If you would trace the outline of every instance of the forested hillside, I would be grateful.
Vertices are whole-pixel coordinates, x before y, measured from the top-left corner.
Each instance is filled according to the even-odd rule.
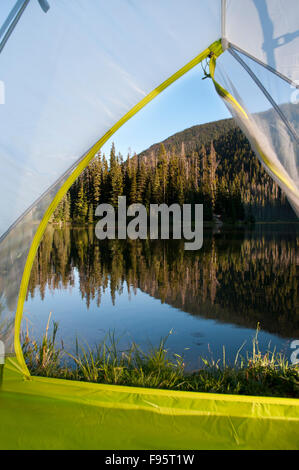
[[[95,209],[98,204],[105,202],[112,203],[116,208],[118,195],[126,195],[128,205],[139,201],[148,207],[150,203],[204,203],[204,220],[212,220],[214,214],[220,215],[223,221],[234,222],[241,220],[295,220],[296,217],[288,202],[276,184],[266,173],[252,151],[246,138],[236,126],[233,120],[228,119],[189,128],[170,137],[163,142],[155,144],[139,155],[129,155],[125,156],[118,154],[113,143],[108,159],[105,155],[98,154],[72,187],[56,211],[52,220],[56,222],[93,223]]]
[[[216,174],[218,189],[224,188],[228,189],[236,186],[240,188],[241,197],[246,215],[251,214],[258,220],[287,220],[292,219],[296,221],[296,217],[285,196],[280,190],[278,186],[267,174],[252,150],[248,141],[233,119],[228,119],[191,127],[162,141],[168,153],[174,148],[177,153],[184,153],[189,156],[195,153],[201,156],[203,145],[208,153],[212,142],[216,151],[218,164]],[[158,156],[161,143],[156,143],[140,155],[148,159]],[[293,109],[288,107],[289,114]],[[201,171],[200,177],[204,176]]]

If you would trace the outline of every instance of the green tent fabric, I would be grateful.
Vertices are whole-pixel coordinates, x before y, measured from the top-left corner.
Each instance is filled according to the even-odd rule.
[[[6,363],[3,386],[0,395],[0,447],[13,448],[296,448],[296,427],[299,418],[297,401],[248,397],[236,397],[144,390],[58,381],[53,379],[29,378],[20,343],[21,321],[33,260],[51,215],[72,184],[107,140],[126,122],[167,87],[205,59],[210,60],[209,77],[213,80],[216,90],[240,125],[265,168],[286,194],[295,211],[299,214],[299,148],[298,61],[299,39],[299,4],[297,0],[185,0],[98,0],[54,1],[38,0],[8,0],[0,3],[0,163],[0,341],[6,355],[17,356],[18,369]],[[115,433],[118,425],[127,432]],[[97,437],[91,430],[98,427]]]
[[[8,364],[5,371],[6,376],[1,394],[0,407],[1,418],[0,425],[0,449],[102,449],[106,450],[121,449],[149,450],[158,449],[224,449],[298,449],[299,400],[290,399],[268,398],[170,391],[118,386],[113,386],[35,377],[25,381],[12,364]]]

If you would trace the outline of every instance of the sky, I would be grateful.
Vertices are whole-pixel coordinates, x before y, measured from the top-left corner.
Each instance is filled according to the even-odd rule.
[[[102,151],[107,157],[110,151],[112,142],[114,142],[116,147],[116,151],[119,152],[126,158],[130,148],[132,153],[138,153],[146,149],[153,144],[159,142],[176,133],[195,125],[227,118],[231,117],[227,109],[217,94],[210,79],[202,80],[203,74],[201,66],[199,65],[181,78],[164,91],[117,131],[107,143],[103,146]]]

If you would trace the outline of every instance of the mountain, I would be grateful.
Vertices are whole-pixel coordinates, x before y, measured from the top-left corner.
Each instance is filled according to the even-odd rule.
[[[210,145],[211,141],[216,141],[224,135],[226,135],[231,131],[238,127],[233,119],[226,119],[199,125],[196,125],[179,132],[169,137],[163,141],[152,145],[146,150],[140,153],[140,157],[147,157],[150,155],[158,155],[161,144],[165,146],[166,151],[170,151],[174,147],[176,151],[180,151],[182,147],[182,144],[184,144],[186,155],[190,154],[194,151],[201,151],[202,145],[206,146]]]
[[[225,135],[227,135],[232,131],[236,130],[239,135],[242,134],[236,123],[233,119],[224,119],[190,127],[167,138],[163,141],[152,145],[147,149],[139,154],[142,156],[152,154],[158,154],[161,143],[163,143],[167,151],[170,151],[173,145],[177,151],[180,150],[182,143],[184,143],[186,153],[189,154],[195,151],[200,151],[202,145],[208,146],[212,140],[216,141]],[[280,110],[291,124],[294,129],[299,130],[299,104],[285,103],[279,106]],[[279,128],[280,116],[272,109],[257,114],[264,120],[269,122],[269,128]]]
[[[248,140],[232,118],[191,127],[175,134],[160,142],[153,145],[138,155],[140,159],[150,162],[157,160],[162,145],[169,155],[172,151],[185,155],[187,159],[197,154],[200,162],[203,157],[203,148],[209,156],[212,143],[216,152],[217,164],[216,176],[218,189],[221,185],[229,191],[231,186],[235,186],[240,190],[242,203],[248,216],[249,212],[257,220],[267,221],[278,220],[297,220],[296,216],[284,194],[277,185],[268,175],[252,150]],[[298,108],[293,106],[283,110],[290,116],[296,115]],[[275,118],[272,111],[262,113],[271,123]],[[203,168],[199,168],[199,180],[204,179]]]

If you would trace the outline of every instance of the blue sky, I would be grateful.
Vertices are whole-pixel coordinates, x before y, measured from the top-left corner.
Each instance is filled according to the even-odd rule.
[[[210,79],[202,80],[203,75],[201,66],[197,66],[163,92],[136,115],[114,134],[110,140],[103,146],[102,151],[108,156],[113,141],[116,147],[117,152],[121,152],[126,159],[129,147],[134,154],[146,149],[152,144],[163,140],[177,132],[195,125],[231,117],[225,106],[217,94]]]

